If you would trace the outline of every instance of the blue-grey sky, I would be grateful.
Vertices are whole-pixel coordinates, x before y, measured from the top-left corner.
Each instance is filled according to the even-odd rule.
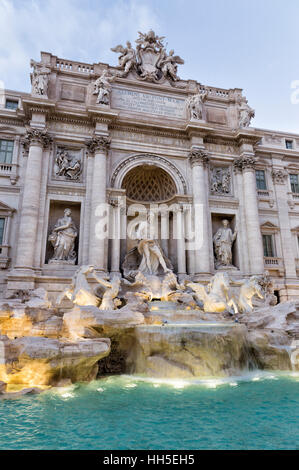
[[[169,49],[174,48],[176,53],[185,60],[185,64],[179,67],[179,75],[184,79],[195,79],[203,84],[227,88],[243,88],[251,106],[256,109],[256,117],[252,123],[254,127],[299,132],[299,92],[296,96],[298,104],[292,104],[291,95],[295,90],[291,88],[292,82],[297,81],[294,85],[299,89],[299,37],[298,31],[299,11],[299,0],[0,0],[0,79],[4,82],[5,88],[26,91],[30,91],[30,58],[39,59],[41,50],[51,52],[59,57],[87,62],[106,62],[116,66],[118,56],[110,51],[110,47],[137,39],[138,31],[147,32],[151,27],[157,34],[165,36]]]

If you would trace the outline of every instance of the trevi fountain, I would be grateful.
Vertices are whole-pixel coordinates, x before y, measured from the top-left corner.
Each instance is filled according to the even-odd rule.
[[[299,225],[290,226],[288,210],[296,223],[295,174],[297,170],[289,157],[291,168],[282,168],[281,152],[270,168],[266,151],[280,145],[280,136],[248,127],[255,113],[239,89],[221,90],[178,78],[177,67],[185,62],[171,50],[167,53],[163,38],[150,31],[136,39],[136,49],[128,42],[111,50],[119,55],[117,68],[105,64],[83,65],[42,53],[42,62],[32,61],[32,93],[19,96],[21,108],[14,117],[17,135],[13,159],[23,152],[24,171],[19,176],[17,161],[1,170],[0,176],[11,189],[6,193],[22,195],[0,204],[3,235],[0,253],[0,424],[0,447],[15,449],[193,449],[294,448],[298,418],[299,324],[299,288],[293,247],[298,237]],[[111,222],[116,232],[113,237],[100,236]],[[265,176],[270,188],[256,189]],[[4,141],[11,139],[11,129],[4,127]],[[162,235],[165,214],[171,228]],[[193,232],[196,242],[193,246],[188,230]],[[288,185],[288,170],[290,174],[292,194]],[[10,152],[9,143],[1,152]]]

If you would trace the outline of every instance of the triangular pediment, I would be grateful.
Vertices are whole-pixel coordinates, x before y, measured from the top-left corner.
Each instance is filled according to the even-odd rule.
[[[5,212],[14,212],[16,209],[12,207],[11,207],[3,202],[1,200],[0,203],[0,211]]]
[[[272,223],[273,222],[268,221],[266,222],[260,226],[261,230],[275,230],[273,231],[279,230],[279,227]]]

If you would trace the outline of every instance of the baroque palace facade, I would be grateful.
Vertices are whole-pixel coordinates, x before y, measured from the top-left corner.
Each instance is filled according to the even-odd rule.
[[[152,31],[138,36],[135,48],[128,42],[111,50],[119,54],[119,65],[115,67],[102,63],[88,64],[58,58],[42,51],[40,62],[31,61],[32,93],[25,93],[5,90],[0,105],[0,281],[2,296],[8,296],[15,290],[45,287],[53,297],[66,287],[78,266],[91,264],[105,277],[121,275],[131,262],[128,256],[136,243],[127,234],[136,203],[156,207],[155,217],[159,228],[157,237],[164,253],[181,280],[186,277],[206,283],[218,269],[226,269],[234,279],[241,279],[268,271],[279,300],[299,299],[299,163],[299,135],[253,128],[249,125],[254,113],[239,89],[223,89],[205,86],[194,80],[181,80],[176,72],[183,60],[172,51],[167,52],[163,40]],[[189,244],[187,213],[191,205],[198,205],[203,213],[199,223],[195,222],[194,231],[202,233],[200,247]],[[169,236],[162,235],[162,211],[169,214]],[[225,260],[219,250],[227,243],[233,257]],[[106,238],[98,235],[108,225],[111,233]],[[217,245],[217,233],[224,236],[221,244]],[[106,203],[108,208],[104,214],[98,209]],[[178,229],[185,236],[175,236]]]

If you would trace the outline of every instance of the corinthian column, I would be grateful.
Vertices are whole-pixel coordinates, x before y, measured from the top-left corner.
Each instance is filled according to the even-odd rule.
[[[34,259],[36,244],[40,199],[43,150],[52,142],[52,138],[47,134],[45,130],[29,129],[25,138],[23,147],[28,148],[28,158],[25,176],[23,196],[20,217],[20,223],[18,239],[16,264],[16,268],[23,269],[34,268]]]
[[[203,148],[192,147],[189,158],[192,168],[192,181],[193,195],[194,217],[195,247],[195,274],[202,273],[210,273],[210,257],[209,248],[210,244],[209,237],[209,226],[208,222],[209,218],[208,201],[208,193],[206,171],[206,166],[209,160],[207,152]]]
[[[95,266],[96,269],[100,271],[106,271],[107,267],[107,261],[105,251],[105,247],[108,240],[108,205],[105,209],[106,197],[107,154],[110,144],[110,138],[106,136],[97,136],[88,141],[87,145],[90,155],[94,155],[93,176],[92,181],[90,222],[89,263]]]
[[[260,274],[264,272],[264,259],[262,239],[260,228],[260,224],[258,210],[258,205],[256,185],[256,180],[255,169],[256,159],[251,155],[245,155],[241,157],[240,162],[243,172],[243,190],[247,232],[248,249],[250,269],[251,274]]]

